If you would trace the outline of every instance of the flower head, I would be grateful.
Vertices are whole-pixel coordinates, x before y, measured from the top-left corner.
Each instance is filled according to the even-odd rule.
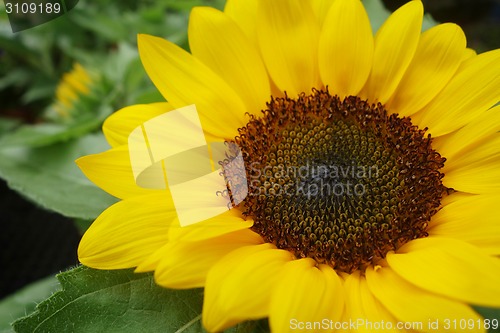
[[[500,259],[500,230],[496,205],[500,197],[499,149],[500,109],[494,106],[500,98],[500,50],[477,54],[467,48],[463,31],[454,24],[441,24],[421,33],[423,10],[421,1],[411,1],[393,13],[374,36],[363,4],[357,0],[314,1],[296,0],[229,0],[223,13],[211,8],[194,8],[188,25],[191,55],[170,42],[151,36],[139,35],[139,50],[146,72],[169,103],[130,106],[117,112],[104,123],[104,132],[113,149],[77,160],[84,173],[100,187],[123,200],[104,211],[85,234],[78,250],[82,264],[101,269],[136,267],[137,272],[154,271],[156,283],[169,288],[205,287],[203,322],[208,331],[221,331],[244,320],[268,317],[273,333],[307,328],[333,330],[359,318],[357,330],[372,331],[367,323],[387,323],[383,328],[424,331],[426,326],[402,327],[401,322],[428,324],[429,319],[481,319],[469,304],[500,307]],[[249,182],[245,200],[228,212],[186,227],[180,227],[169,191],[137,187],[129,158],[128,135],[141,124],[165,112],[195,103],[207,139],[238,145],[245,163],[243,170],[229,170]],[[227,195],[238,196],[237,186]]]
[[[87,70],[78,63],[75,63],[72,70],[64,74],[56,90],[56,101],[54,109],[60,115],[64,117],[68,117],[77,100],[83,95],[86,95],[90,93],[90,86],[92,79]]]

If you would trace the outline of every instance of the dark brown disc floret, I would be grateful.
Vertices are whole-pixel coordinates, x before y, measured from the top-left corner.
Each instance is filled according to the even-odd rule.
[[[233,141],[241,151],[245,165],[244,173],[248,187],[248,195],[240,206],[245,215],[254,219],[253,230],[279,248],[291,251],[298,258],[309,257],[332,266],[336,270],[350,273],[382,258],[390,251],[413,239],[427,236],[426,229],[431,217],[439,209],[441,200],[447,189],[442,183],[443,174],[439,171],[446,160],[433,149],[431,135],[425,135],[426,129],[418,129],[409,118],[387,113],[382,104],[372,104],[352,96],[341,100],[325,91],[313,91],[310,95],[302,94],[297,98],[272,98],[260,119],[252,115],[248,124],[239,130],[239,136]]]

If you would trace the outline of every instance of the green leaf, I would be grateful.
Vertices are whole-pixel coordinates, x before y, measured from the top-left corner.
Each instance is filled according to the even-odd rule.
[[[93,220],[78,219],[74,219],[74,224],[77,229],[80,233],[82,235],[83,235],[93,222]]]
[[[202,289],[180,290],[165,289],[156,285],[151,273],[134,274],[132,270],[119,270],[109,271],[97,270],[82,266],[72,270],[62,273],[57,276],[63,289],[38,305],[33,313],[14,322],[13,326],[16,332],[21,333],[66,332],[88,332],[125,333],[148,332],[152,333],[159,332],[194,333],[207,332],[202,328],[201,319],[201,313],[203,301],[203,293]],[[270,332],[266,320],[243,323],[226,331],[228,333],[262,333]]]
[[[45,99],[50,99],[53,95],[55,88],[56,88],[54,83],[49,81],[50,80],[37,80],[40,82],[32,83],[30,88],[22,95],[21,101],[25,104],[33,103]]]
[[[0,78],[0,90],[4,89],[7,87],[12,86],[16,87],[21,86],[28,83],[32,77],[31,78],[32,74],[27,70],[20,68],[13,68],[13,69],[3,75],[4,76]]]
[[[143,88],[138,90],[133,94],[131,96],[131,100],[132,98],[135,102],[130,104],[147,104],[151,103],[164,102],[165,100],[163,96],[161,94],[156,87],[152,86],[152,87]]]
[[[112,13],[106,13],[111,14],[110,16],[102,15],[94,11],[90,12],[79,10],[72,12],[72,18],[78,25],[96,33],[99,37],[113,41],[118,41],[126,39],[128,35],[126,26],[122,24],[120,20],[116,20],[117,16]],[[107,8],[111,10],[112,6]]]
[[[31,147],[44,146],[60,141],[68,139],[65,134],[67,130],[68,126],[61,124],[41,123],[43,124],[31,125],[22,125],[14,131],[3,136],[0,140],[0,147],[15,147],[20,146]]]
[[[0,149],[0,176],[7,181],[10,187],[46,208],[70,217],[85,219],[94,219],[106,208],[118,200],[104,192],[88,180],[78,168],[74,162],[78,157],[104,151],[108,146],[102,134],[92,134],[78,139],[43,147],[34,148],[24,147]]]
[[[45,146],[59,142],[77,138],[91,131],[98,129],[106,118],[112,112],[108,105],[102,105],[98,114],[87,114],[76,119],[72,122],[68,124],[48,123],[43,123],[35,125],[25,125],[21,126],[16,130],[10,133],[5,134],[0,140],[0,147],[38,147]]]
[[[0,117],[0,136],[12,130],[18,126],[20,122],[19,120],[11,118]]]
[[[11,324],[15,319],[25,315],[27,313],[32,312],[35,308],[36,304],[47,298],[58,289],[59,284],[56,278],[52,276],[50,276],[27,286],[13,294],[0,301],[0,333],[13,332]]]
[[[83,266],[58,275],[63,290],[56,293],[51,297],[37,306],[35,312],[29,316],[16,321],[13,326],[16,332],[36,333],[47,332],[118,332],[122,333],[131,332],[202,332],[200,317],[203,295],[202,290],[198,289],[190,290],[171,290],[162,288],[155,285],[151,274],[135,274],[130,270],[105,271],[95,270]]]
[[[488,330],[489,333],[496,333],[500,332],[500,309],[489,308],[477,306],[474,306],[474,309],[485,319],[483,323],[485,324],[488,323],[493,324]]]
[[[10,38],[10,35],[4,36],[6,35],[0,35],[0,49],[4,50],[4,52],[8,52],[14,56],[19,58],[36,67],[39,63],[39,60],[36,55],[33,49],[27,47],[25,43],[20,42],[18,38]]]

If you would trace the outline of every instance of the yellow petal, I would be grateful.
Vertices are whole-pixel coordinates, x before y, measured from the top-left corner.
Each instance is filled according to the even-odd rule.
[[[165,248],[170,245],[166,242],[163,246],[157,249],[138,264],[135,269],[134,272],[139,273],[150,272],[155,270],[159,263],[163,258],[165,255]],[[170,224],[175,226],[177,222],[175,221]]]
[[[270,244],[264,244],[251,250],[252,253],[248,253],[248,249],[234,252],[225,257],[212,268],[208,274],[203,311],[203,315],[205,326],[209,331],[221,331],[239,322],[250,319],[259,319],[269,315],[269,300],[274,290],[279,282],[280,272],[285,264],[294,259],[289,251],[274,249]]]
[[[232,271],[233,267],[237,266],[241,261],[243,259],[259,253],[263,251],[275,250],[276,248],[273,244],[267,243],[251,246],[245,246],[233,251],[225,256],[213,267],[208,276],[205,290],[203,311],[202,316],[203,325],[209,332],[223,330],[223,327],[229,327],[238,323],[242,320],[240,319],[227,320],[227,313],[220,313],[219,296],[216,292],[214,294],[212,290],[216,291],[221,281],[216,281],[214,286],[214,276],[224,276]]]
[[[451,322],[455,321],[459,322],[462,320],[466,322],[471,321],[476,323],[482,319],[479,315],[472,310],[471,307],[460,302],[451,300],[446,298],[421,289],[406,281],[397,275],[391,268],[385,267],[376,270],[370,267],[366,271],[366,280],[370,290],[381,303],[398,319],[411,329],[421,332],[434,332],[436,329],[429,327],[429,323],[437,321],[440,328],[444,331],[444,326],[447,321]],[[484,332],[483,325],[475,325],[469,332]],[[449,332],[464,332],[458,326],[458,329],[450,329]],[[440,277],[434,277],[435,280]]]
[[[241,247],[251,245],[261,244],[263,241],[259,235],[249,229],[245,229],[223,235],[218,237],[195,242],[185,242],[173,241],[169,243],[162,248],[160,253],[155,253],[161,257],[155,270],[155,280],[159,285],[170,288],[194,288],[204,286],[207,275],[212,266],[216,263],[228,253]]]
[[[77,159],[76,163],[88,179],[105,191],[114,196],[122,199],[140,195],[155,193],[161,191],[149,189],[139,187],[136,183],[133,174],[127,145],[123,145],[98,154],[88,155]],[[164,195],[169,195],[167,191],[163,190]]]
[[[500,274],[500,259],[488,256],[477,247],[458,240],[436,237],[428,237],[411,241],[400,248],[397,253],[388,253],[387,258],[388,265],[400,276],[412,284],[430,292],[471,304],[496,307],[500,306],[500,285],[498,281]]]
[[[197,7],[192,10],[189,23],[189,41],[192,54],[204,63],[229,84],[244,102],[249,113],[260,115],[260,111],[266,107],[265,103],[270,99],[270,90],[269,81],[265,67],[257,50],[233,20],[222,12],[210,7]]]
[[[330,8],[332,6],[333,0],[311,0],[311,4],[315,15],[321,27],[324,23]]]
[[[448,187],[459,191],[477,194],[497,193],[500,189],[500,156],[495,149],[498,149],[498,145],[500,145],[500,138],[498,138],[484,146],[485,154],[492,151],[496,154],[495,157],[480,159],[475,162],[470,164],[463,162],[463,159],[456,163],[462,163],[461,166],[450,171],[446,171],[445,176],[443,179],[443,184]],[[479,150],[478,148],[474,153]]]
[[[258,0],[227,0],[224,10],[224,12],[236,22],[240,28],[245,34],[250,41],[252,41],[253,45],[257,46],[257,30],[256,26],[257,22],[257,18]]]
[[[322,322],[325,318],[334,322],[338,321],[342,316],[344,305],[344,294],[341,279],[330,266],[322,265],[316,268],[316,262],[310,258],[304,258],[287,263],[284,268],[279,282],[275,287],[271,298],[269,323],[273,332],[304,332],[319,331],[318,327],[314,330],[302,325],[306,322]],[[333,331],[330,326],[326,326],[322,332],[329,332]]]
[[[317,52],[319,36],[319,26],[309,2],[302,0],[260,0],[258,11],[257,36],[264,62],[271,77],[281,91],[286,91],[289,96],[293,97],[302,92],[310,93],[312,88],[320,88],[319,76],[317,60]]]
[[[433,146],[441,155],[447,157],[447,162],[445,165],[445,170],[454,168],[449,166],[453,163],[455,156],[465,155],[482,144],[491,140],[500,130],[500,106],[498,106],[488,110],[459,130],[448,135],[442,136],[434,139]]]
[[[414,57],[408,69],[402,79],[393,98],[388,106],[392,113],[397,113],[401,116],[409,116],[417,112],[430,102],[443,88],[449,81],[457,70],[462,61],[466,45],[466,38],[461,28],[454,24],[449,23],[436,26],[426,31],[422,34]]]
[[[81,64],[75,63],[71,71],[63,75],[63,82],[67,84],[74,91],[78,93],[82,93],[87,94],[89,91],[89,85],[92,81],[92,80],[89,74]]]
[[[163,102],[164,103],[140,104],[126,107],[115,112],[106,119],[103,125],[103,132],[109,144],[113,147],[123,145],[128,143],[128,137],[133,130],[148,120],[169,111],[173,110],[173,107],[167,103]]]
[[[377,32],[375,39],[375,45],[373,63],[373,69],[366,85],[362,92],[362,96],[366,96],[372,102],[377,101],[383,103],[387,102],[393,94],[411,62],[418,44],[421,28],[423,16],[423,7],[421,1],[410,1],[392,14]]]
[[[492,195],[478,195],[464,198],[455,201],[445,206],[433,216],[430,224],[428,230],[430,236],[446,237],[459,239],[470,243],[484,250],[490,254],[500,255],[500,222],[499,224],[500,214],[495,209],[500,201],[500,195],[494,194]]]
[[[168,229],[175,217],[175,212],[168,196],[163,193],[159,193],[126,199],[115,204],[104,211],[84,234],[78,248],[78,256],[81,263],[87,266],[100,269],[122,269],[136,266],[168,241]]]
[[[249,218],[244,221],[240,209],[232,209],[222,214],[204,221],[199,222],[195,224],[184,226],[172,226],[169,231],[169,238],[173,241],[197,241],[211,238],[239,230],[250,228],[253,224],[253,220]]]
[[[396,327],[397,323],[394,317],[372,294],[368,287],[365,277],[360,276],[359,271],[355,271],[345,279],[344,288],[346,292],[346,312],[350,314],[346,319],[360,324],[357,328],[356,332],[373,332],[373,323],[388,323],[383,327],[387,329],[377,329],[377,331],[386,332],[396,332],[400,331]],[[372,326],[368,324],[372,322]]]
[[[491,135],[483,139],[473,143],[473,146],[457,155],[452,156],[445,164],[443,171],[446,175],[457,169],[466,169],[475,164],[481,163],[485,163],[490,160],[497,158],[500,154],[500,133],[496,132],[492,133],[490,131]],[[485,135],[487,133],[481,134],[477,133],[478,138]],[[495,127],[499,124],[494,124],[489,127]],[[490,119],[494,120],[494,116]]]
[[[453,78],[428,106],[427,106],[420,112],[412,116],[413,122],[421,127],[428,127],[431,134],[436,137],[450,133],[462,127],[480,115],[486,110],[493,106],[500,98],[500,50],[496,50],[484,53],[463,62],[459,69]]]
[[[342,316],[338,322],[340,322],[340,324],[337,324],[338,326],[336,331],[333,332],[340,333],[348,333],[356,331],[352,329],[351,330],[349,326],[351,318],[347,313],[345,308]],[[332,324],[335,325],[335,324],[336,323]]]
[[[475,196],[474,194],[466,193],[456,191],[458,192],[455,192],[442,198],[441,202],[441,206],[443,206],[443,207],[456,201],[461,200],[464,198]]]
[[[338,95],[341,99],[350,95],[357,95],[364,85],[371,71],[374,45],[372,32],[369,20],[362,3],[358,0],[336,0],[331,6],[321,33],[319,44],[319,67],[322,80],[324,85],[328,85],[330,93]]]
[[[146,71],[155,85],[170,104],[176,108],[195,104],[200,115],[200,120],[205,131],[220,138],[233,138],[238,134],[237,129],[246,123],[244,115],[247,110],[240,98],[224,81],[200,61],[174,44],[164,39],[147,35],[138,35],[138,42],[139,54]]]
[[[463,56],[462,61],[465,61],[476,56],[477,56],[477,52],[474,49],[468,48],[467,47]]]

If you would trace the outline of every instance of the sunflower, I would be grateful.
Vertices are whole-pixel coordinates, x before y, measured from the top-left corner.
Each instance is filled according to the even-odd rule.
[[[268,317],[272,332],[354,330],[370,332],[376,330],[429,331],[437,321],[440,330],[463,331],[460,322],[474,323],[466,331],[485,331],[486,324],[470,305],[500,307],[500,229],[498,209],[500,182],[500,109],[497,105],[500,91],[500,50],[478,54],[467,48],[464,33],[456,24],[444,23],[422,32],[423,7],[421,1],[411,1],[394,12],[374,35],[362,3],[357,0],[229,0],[223,12],[206,7],[193,8],[189,23],[190,53],[161,38],[145,35],[138,36],[139,53],[147,74],[168,102],[127,107],[110,116],[102,127],[112,150],[78,159],[77,163],[91,181],[122,200],[104,211],[83,236],[78,252],[82,264],[103,270],[135,267],[137,272],[154,271],[155,282],[167,288],[205,288],[202,322],[209,332],[221,331],[242,321]],[[166,112],[195,103],[207,140],[237,145],[246,164],[240,174],[249,184],[245,200],[226,212],[192,225],[181,228],[169,190],[142,188],[136,184],[129,156],[128,135],[143,123]],[[237,189],[227,195],[237,196]]]
[[[92,79],[88,71],[79,63],[75,63],[70,71],[64,74],[56,89],[56,100],[54,110],[61,116],[68,117],[75,104],[82,95],[88,95],[90,92],[90,86]]]

